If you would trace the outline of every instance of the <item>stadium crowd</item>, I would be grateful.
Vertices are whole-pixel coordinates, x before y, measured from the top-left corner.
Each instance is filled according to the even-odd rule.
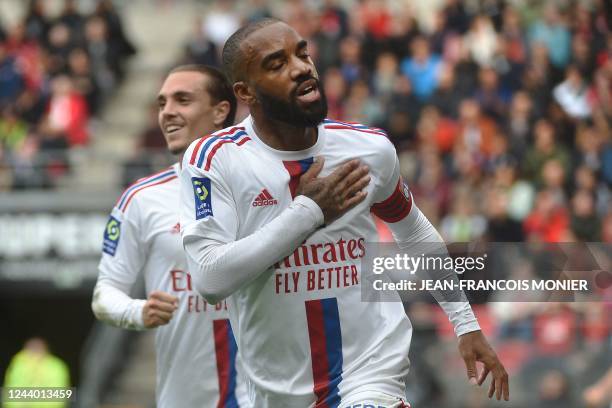
[[[329,117],[384,128],[400,154],[403,174],[419,206],[449,242],[612,242],[612,32],[610,4],[604,1],[519,2],[494,0],[478,1],[408,2],[376,0],[345,2],[330,0],[315,2],[297,0],[274,6],[264,1],[237,2],[218,0],[207,14],[197,18],[182,61],[219,65],[219,52],[227,36],[245,21],[271,16],[285,20],[309,40],[310,53],[317,64],[329,105]],[[492,302],[474,307],[483,326],[515,380],[512,384],[513,406],[562,407],[598,406],[588,388],[611,364],[612,335],[609,308],[610,294],[604,286],[600,295],[607,296],[608,302],[520,303]],[[477,392],[459,395],[455,392],[463,383],[462,363],[456,354],[452,330],[437,305],[414,303],[406,305],[415,327],[411,356],[413,362],[408,399],[419,407],[485,407],[494,405]],[[155,138],[145,131],[148,146],[155,147]]]
[[[54,187],[55,181],[69,171],[67,150],[87,145],[90,136],[89,119],[97,114],[101,106],[123,78],[125,61],[137,51],[124,34],[121,19],[110,0],[99,0],[92,14],[85,15],[79,12],[78,0],[66,0],[59,16],[50,17],[44,0],[30,0],[23,20],[10,25],[0,17],[0,190]]]
[[[550,2],[539,4],[496,0],[478,1],[450,0],[413,4],[380,0],[310,2],[299,0],[273,6],[264,1],[241,2],[223,0],[215,1],[206,15],[196,17],[194,32],[185,45],[184,62],[219,65],[219,52],[227,36],[243,22],[267,16],[279,17],[294,27],[309,41],[311,54],[317,65],[329,104],[329,117],[345,121],[358,122],[385,129],[396,146],[402,162],[403,172],[419,205],[448,241],[459,242],[486,238],[493,242],[542,241],[548,242],[589,241],[612,242],[612,213],[610,189],[612,182],[612,38],[610,5],[603,0]],[[145,132],[145,147],[164,148],[158,138]]]

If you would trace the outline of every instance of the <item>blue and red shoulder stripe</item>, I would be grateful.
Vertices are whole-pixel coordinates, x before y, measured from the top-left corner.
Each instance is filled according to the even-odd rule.
[[[229,129],[222,131],[200,138],[193,150],[189,163],[207,171],[209,170],[214,156],[219,149],[225,144],[230,143],[234,143],[239,146],[251,140],[245,131],[245,127],[233,127]]]
[[[177,175],[173,167],[171,167],[147,177],[142,178],[137,181],[126,189],[117,202],[116,206],[121,212],[125,212],[130,202],[136,194],[146,188],[165,183],[177,178]]]
[[[350,122],[345,122],[334,120],[328,119],[324,119],[324,129],[332,129],[353,130],[359,132],[372,134],[379,135],[387,137],[387,135],[382,129],[370,127],[358,123]]]

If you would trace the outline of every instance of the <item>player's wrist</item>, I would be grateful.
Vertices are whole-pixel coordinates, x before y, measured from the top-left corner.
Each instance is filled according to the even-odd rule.
[[[458,338],[466,334],[472,333],[474,332],[481,331],[478,321],[475,318],[473,321],[463,322],[460,323],[455,326],[455,331],[456,335]]]
[[[134,329],[139,330],[144,330],[148,328],[145,326],[144,315],[144,308],[147,300],[141,299],[132,299],[133,304],[133,308],[134,312],[132,318],[130,319]]]
[[[292,206],[295,208],[303,209],[304,212],[308,218],[311,223],[313,228],[318,228],[324,224],[324,215],[322,210],[316,202],[310,198],[304,195],[299,195],[293,199]]]

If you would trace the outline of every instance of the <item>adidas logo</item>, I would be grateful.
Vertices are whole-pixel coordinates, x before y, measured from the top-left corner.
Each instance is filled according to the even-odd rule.
[[[268,189],[263,189],[260,194],[256,197],[252,203],[253,208],[254,207],[265,206],[277,205],[278,201],[272,197],[270,193],[266,190]]]

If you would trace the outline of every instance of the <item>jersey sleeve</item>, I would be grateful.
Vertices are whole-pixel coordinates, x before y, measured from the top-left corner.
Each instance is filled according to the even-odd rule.
[[[129,295],[133,285],[142,269],[146,260],[145,245],[142,239],[143,235],[139,217],[140,212],[138,200],[133,200],[130,206],[123,212],[116,207],[112,211],[104,231],[102,255],[99,265],[99,273],[92,301],[92,309],[97,318],[114,326],[129,329],[144,329],[142,310],[146,301],[141,299],[132,299]]]
[[[231,187],[233,177],[238,177],[235,170],[231,168],[231,155],[224,156],[222,151],[218,152],[207,171],[191,162],[190,158],[197,145],[195,141],[187,151],[184,156],[180,178],[181,190],[181,222],[182,238],[188,265],[196,289],[209,303],[216,303],[252,281],[278,261],[289,254],[323,223],[323,213],[315,202],[304,196],[298,196],[279,216],[248,236],[238,238],[239,218],[234,195]]]
[[[394,150],[392,160],[387,161],[394,164],[387,181],[380,186],[375,197],[379,200],[370,208],[373,213],[387,223],[399,248],[406,253],[426,253],[431,256],[448,256],[448,252],[442,238],[435,228],[413,202],[413,197],[406,183],[401,178],[399,160]],[[481,329],[463,291],[456,288],[456,290],[434,291],[430,292],[445,312],[453,325],[457,336]],[[441,280],[458,280],[454,270],[444,269],[436,271],[427,271],[428,279]]]

